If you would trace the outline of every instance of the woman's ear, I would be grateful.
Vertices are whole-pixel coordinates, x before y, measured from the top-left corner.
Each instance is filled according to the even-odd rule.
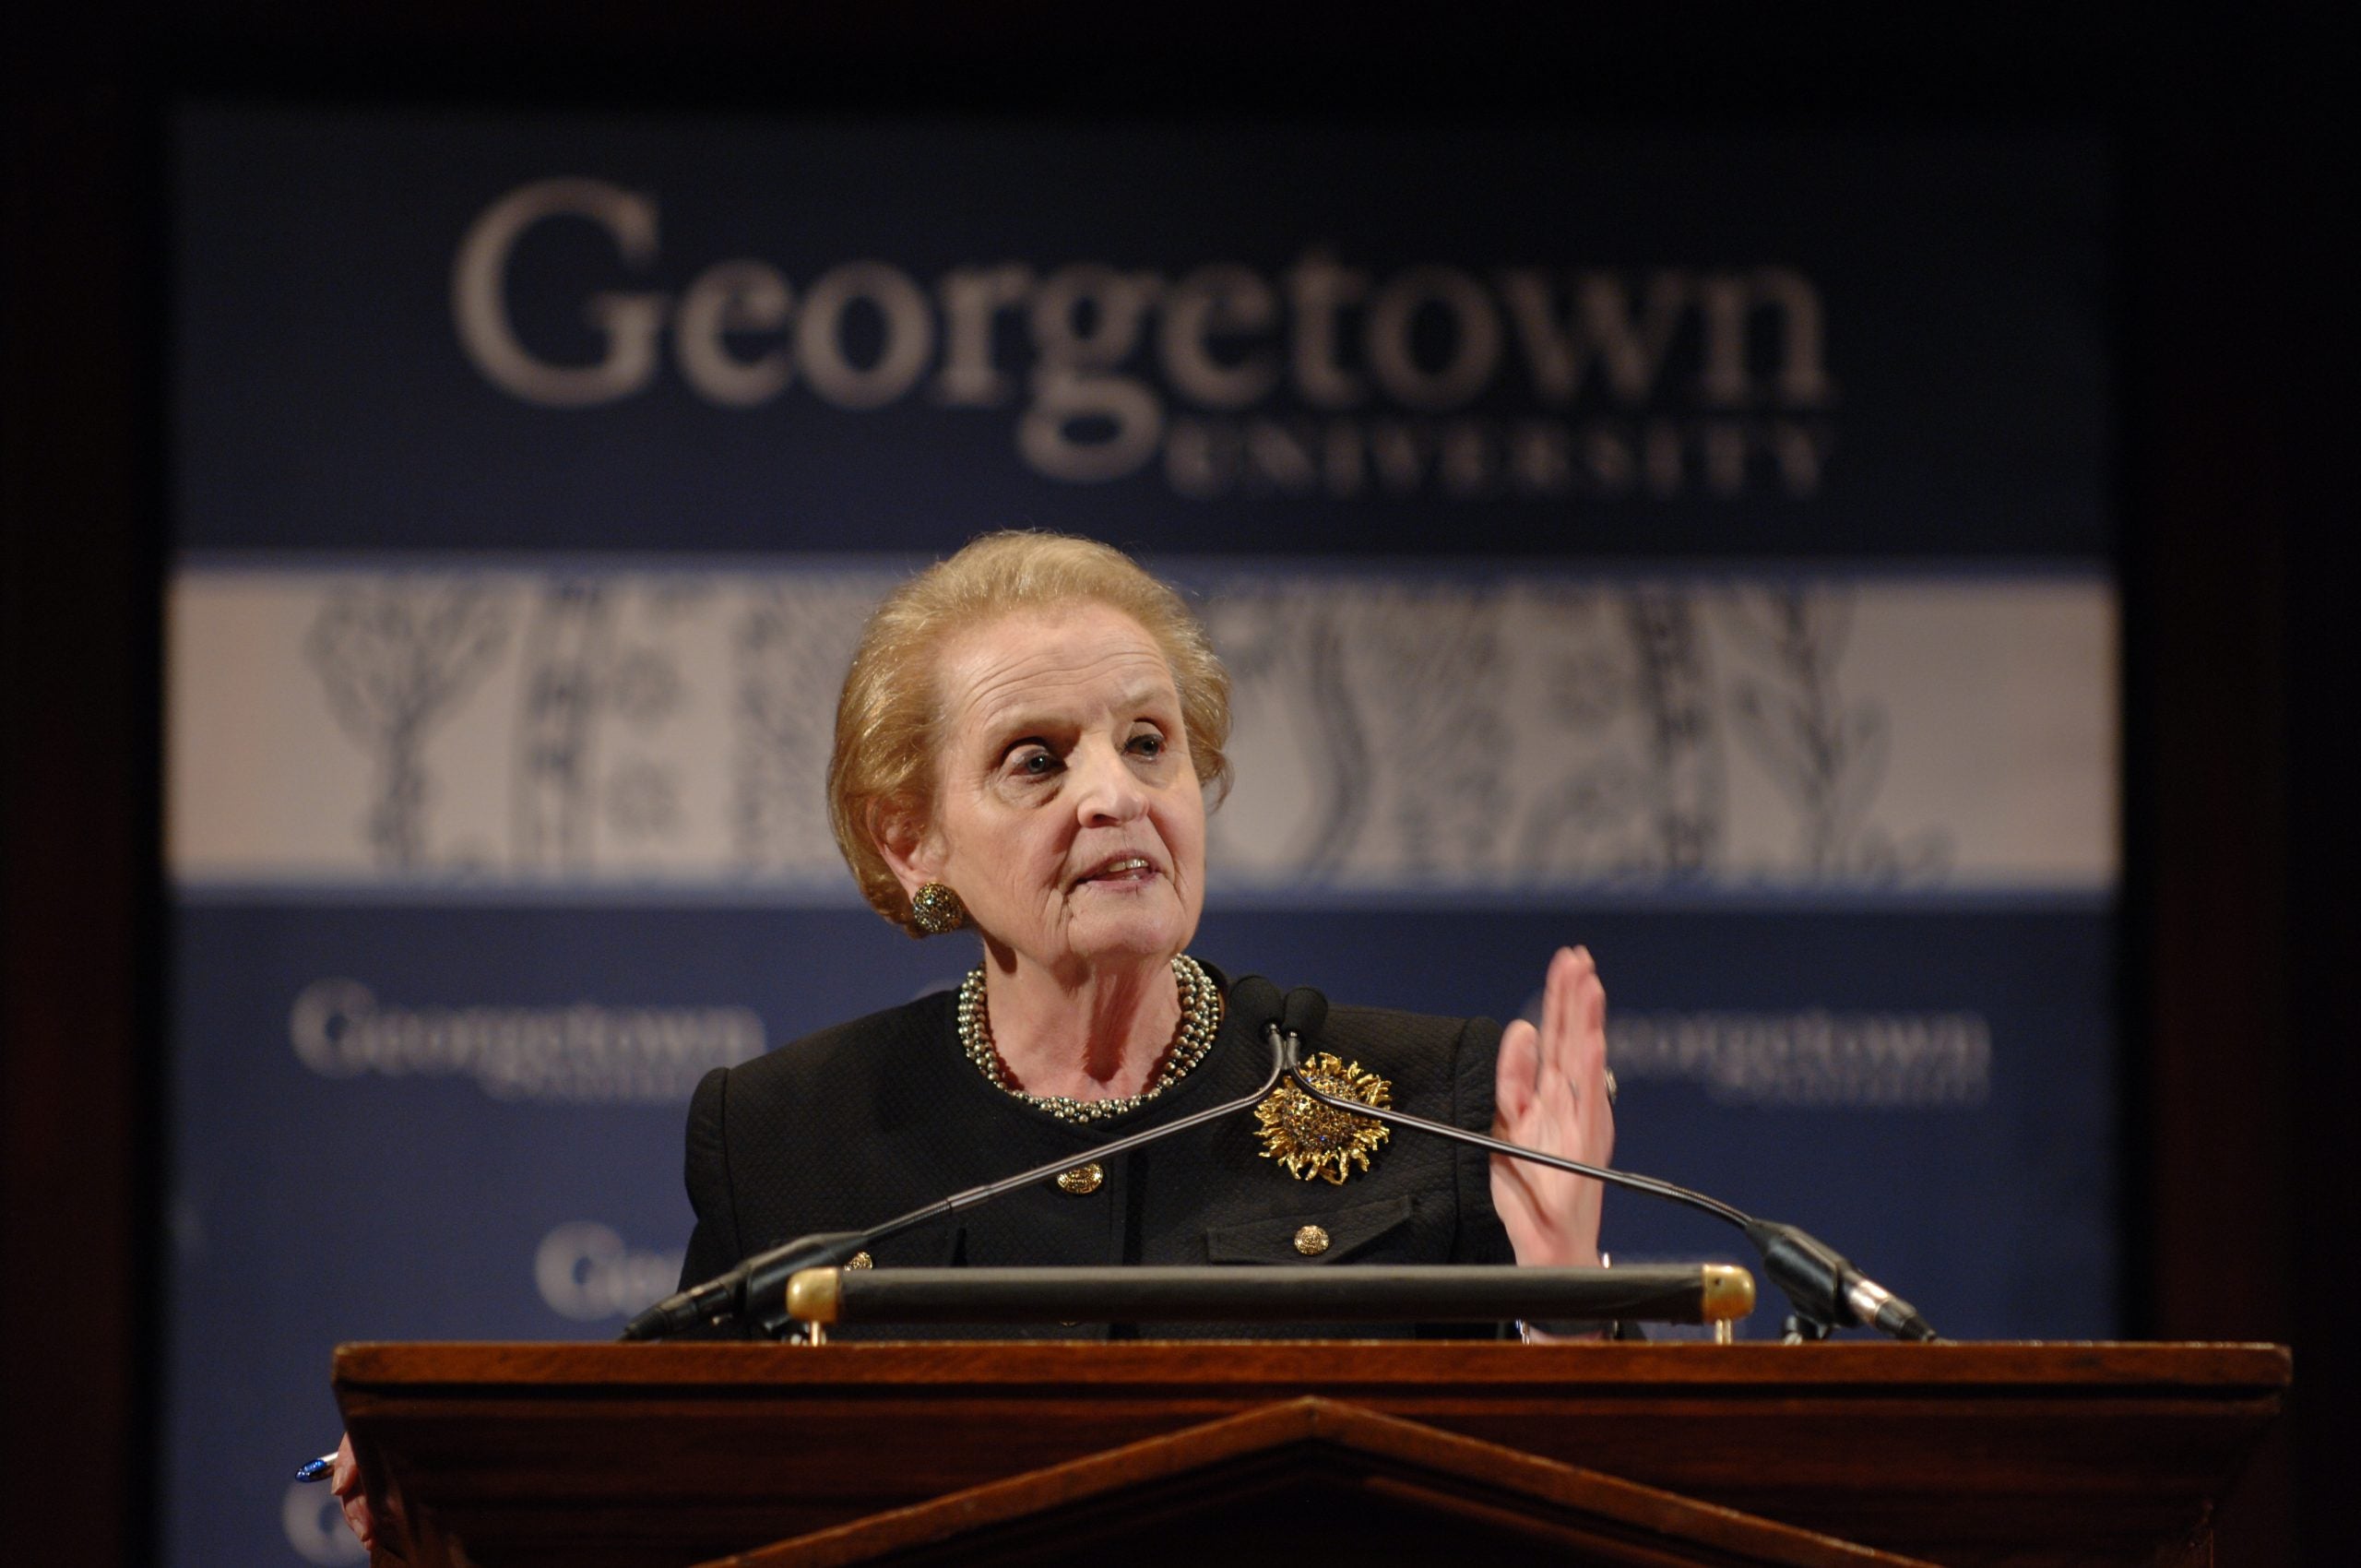
[[[919,886],[937,879],[943,861],[939,839],[914,813],[890,812],[881,806],[872,811],[869,824],[872,839],[907,894],[914,894]]]

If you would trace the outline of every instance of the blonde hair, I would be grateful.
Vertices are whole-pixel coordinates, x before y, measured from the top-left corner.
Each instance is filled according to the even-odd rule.
[[[909,899],[878,846],[877,836],[890,822],[926,822],[931,815],[942,719],[938,663],[944,644],[959,634],[1013,612],[1081,604],[1104,605],[1133,619],[1157,644],[1175,681],[1194,772],[1211,801],[1217,803],[1228,778],[1229,680],[1199,621],[1176,591],[1150,576],[1122,552],[1091,540],[1014,529],[985,535],[899,586],[882,601],[865,624],[839,699],[827,785],[831,826],[862,894],[883,916],[916,934]]]

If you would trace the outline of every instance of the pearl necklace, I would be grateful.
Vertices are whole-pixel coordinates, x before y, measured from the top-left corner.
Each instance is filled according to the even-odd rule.
[[[985,969],[979,965],[967,976],[959,990],[957,1004],[958,1032],[965,1053],[991,1083],[1009,1095],[1066,1122],[1086,1123],[1124,1114],[1142,1106],[1181,1079],[1204,1059],[1216,1039],[1225,1014],[1225,1002],[1208,972],[1194,959],[1180,954],[1171,962],[1180,994],[1181,1016],[1157,1075],[1142,1093],[1118,1099],[1086,1100],[1027,1093],[1013,1085],[993,1040],[985,994]]]

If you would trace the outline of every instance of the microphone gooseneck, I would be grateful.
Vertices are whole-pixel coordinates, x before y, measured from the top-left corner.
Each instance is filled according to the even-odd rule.
[[[620,1336],[624,1342],[658,1339],[702,1325],[750,1324],[763,1335],[777,1337],[792,1322],[786,1304],[789,1280],[805,1268],[841,1266],[864,1248],[928,1221],[955,1214],[1037,1182],[1053,1179],[1080,1164],[1110,1158],[1255,1105],[1278,1086],[1290,1049],[1299,1048],[1300,1034],[1317,1029],[1326,1015],[1325,998],[1302,987],[1283,1001],[1275,986],[1264,977],[1248,976],[1235,983],[1228,993],[1228,1005],[1240,1019],[1260,1020],[1273,1058],[1266,1080],[1246,1095],[1005,1178],[956,1193],[864,1230],[810,1234],[748,1258],[722,1275],[671,1295],[632,1318]]]
[[[1329,1005],[1321,992],[1301,986],[1284,995],[1264,977],[1249,976],[1230,988],[1229,1004],[1238,1018],[1259,1020],[1273,1058],[1266,1080],[1246,1095],[1055,1161],[950,1195],[864,1230],[814,1233],[751,1257],[723,1274],[669,1297],[632,1319],[621,1336],[625,1341],[655,1340],[701,1325],[742,1323],[773,1338],[789,1327],[787,1284],[798,1270],[841,1266],[864,1248],[928,1221],[966,1210],[1088,1161],[1109,1158],[1258,1104],[1285,1078],[1312,1100],[1339,1111],[1432,1134],[1511,1158],[1577,1174],[1697,1209],[1742,1231],[1760,1253],[1765,1272],[1791,1304],[1790,1337],[1823,1337],[1836,1325],[1857,1322],[1901,1339],[1933,1341],[1938,1334],[1917,1310],[1867,1277],[1843,1256],[1796,1227],[1761,1220],[1720,1200],[1656,1178],[1586,1164],[1385,1107],[1370,1106],[1323,1090],[1300,1072],[1303,1041],[1323,1027]]]
[[[1316,1021],[1285,1039],[1285,1075],[1296,1088],[1324,1107],[1388,1124],[1420,1130],[1514,1158],[1592,1178],[1601,1182],[1666,1199],[1710,1215],[1740,1230],[1758,1250],[1765,1271],[1792,1306],[1791,1336],[1822,1338],[1836,1325],[1858,1323],[1901,1339],[1932,1342],[1940,1336],[1918,1310],[1866,1277],[1845,1258],[1798,1228],[1757,1218],[1722,1201],[1658,1179],[1596,1166],[1529,1148],[1386,1107],[1375,1107],[1323,1090],[1302,1073],[1300,1038],[1315,1032],[1327,1011],[1325,999],[1308,988],[1299,988],[1286,997],[1287,1017]]]

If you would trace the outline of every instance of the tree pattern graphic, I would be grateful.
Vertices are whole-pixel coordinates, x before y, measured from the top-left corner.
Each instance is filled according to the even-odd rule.
[[[1223,873],[1241,885],[1540,887],[1587,884],[1639,889],[1725,882],[1885,885],[1941,880],[1953,861],[1940,824],[1899,836],[1880,818],[1897,731],[1884,701],[1846,689],[1855,592],[1845,585],[1727,586],[1537,577],[1475,582],[1250,577],[1219,583],[1203,602],[1239,692],[1242,750],[1286,759],[1283,798],[1245,776],[1229,810],[1249,812],[1245,837],[1224,838]],[[445,762],[454,789],[505,791],[507,841],[492,857],[513,873],[570,877],[629,867],[809,882],[841,876],[824,797],[836,695],[864,617],[890,579],[875,573],[813,573],[693,583],[594,576],[387,577],[325,589],[303,643],[337,722],[375,762],[362,828],[372,865],[393,872],[487,870],[430,852],[428,739],[497,668],[506,683],[505,761],[472,751]],[[1735,843],[1732,768],[1746,767],[1746,843]],[[1784,809],[1793,837],[1767,838]]]
[[[868,610],[888,585],[883,581],[847,591],[842,585],[786,582],[770,587],[739,612],[731,642],[735,667],[733,835],[741,867],[747,872],[787,870],[826,873],[836,861],[825,799],[826,767],[833,743],[836,700]]]
[[[524,641],[520,707],[516,724],[511,793],[511,861],[521,866],[582,868],[592,863],[595,821],[594,750],[614,641],[614,595],[602,585],[575,580],[551,582],[538,594]]]
[[[1949,863],[1948,840],[1939,832],[1923,833],[1905,842],[1869,822],[1870,810],[1885,779],[1893,732],[1882,705],[1845,700],[1837,681],[1856,604],[1850,592],[1781,588],[1732,592],[1724,600],[1725,619],[1737,639],[1762,661],[1761,672],[1734,682],[1727,705],[1733,729],[1797,811],[1798,870],[1809,880],[1891,881],[1939,872]]]
[[[377,865],[400,872],[419,869],[427,860],[425,820],[430,787],[422,758],[426,737],[463,695],[490,669],[508,633],[508,615],[503,596],[489,585],[466,579],[413,582],[397,579],[331,591],[304,640],[304,656],[324,684],[338,725],[372,754],[377,765],[374,796],[366,812],[365,836]]]

